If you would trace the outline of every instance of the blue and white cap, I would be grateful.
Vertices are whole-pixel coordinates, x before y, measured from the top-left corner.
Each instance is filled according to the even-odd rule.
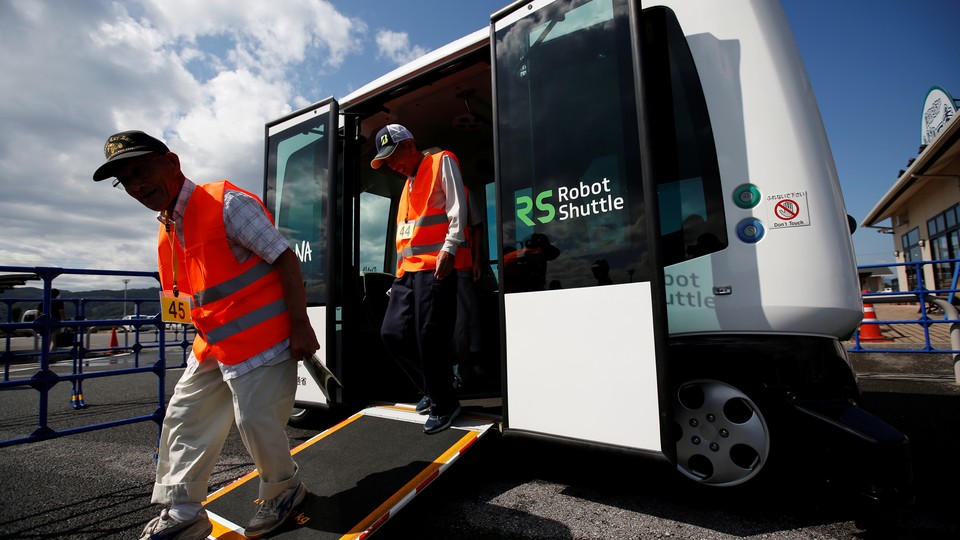
[[[375,140],[377,154],[371,162],[371,167],[375,169],[379,168],[382,160],[390,156],[394,151],[399,143],[405,140],[414,140],[413,136],[407,128],[399,124],[388,124],[381,129],[378,133]]]

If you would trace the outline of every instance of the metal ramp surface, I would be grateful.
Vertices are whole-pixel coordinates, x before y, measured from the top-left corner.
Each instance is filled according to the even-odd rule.
[[[451,428],[433,435],[424,434],[422,428],[426,416],[417,415],[411,406],[384,406],[365,409],[293,449],[302,480],[309,490],[307,498],[288,523],[269,537],[288,539],[364,538],[371,534],[457,460],[460,455],[485,433],[493,424],[492,419],[460,415]],[[243,527],[253,515],[258,492],[258,473],[254,471],[210,495],[205,506],[214,528],[211,538],[230,540],[243,539]]]

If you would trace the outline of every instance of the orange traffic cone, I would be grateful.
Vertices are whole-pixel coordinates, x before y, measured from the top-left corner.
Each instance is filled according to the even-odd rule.
[[[863,303],[864,317],[859,330],[859,340],[873,342],[890,342],[894,340],[884,337],[880,331],[875,312],[874,305],[867,303]]]
[[[116,328],[113,328],[111,337],[109,345],[109,349],[106,354],[119,354],[119,346]]]

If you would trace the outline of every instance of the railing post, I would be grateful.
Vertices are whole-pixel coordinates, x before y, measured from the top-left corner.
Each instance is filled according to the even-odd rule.
[[[949,300],[931,295],[929,298],[939,307],[940,307],[948,318],[953,321],[950,326],[950,341],[952,350],[960,350],[960,314],[956,308]],[[956,384],[960,385],[960,353],[953,353],[954,380]]]
[[[931,325],[949,322],[950,353],[953,364],[954,383],[960,386],[960,314],[952,299],[957,297],[957,283],[960,278],[960,258],[925,261],[913,261],[859,266],[858,270],[893,266],[907,269],[907,278],[912,271],[916,279],[915,287],[897,292],[885,293],[870,293],[870,301],[876,303],[914,302],[919,301],[919,316],[916,321],[899,320],[879,321],[889,325],[906,324],[919,324],[923,331],[923,349],[869,350],[876,352],[899,352],[942,353],[943,349],[935,349],[931,344]],[[941,288],[936,279],[936,271],[933,282],[925,278],[925,268],[935,268],[935,264],[953,264],[952,278],[949,289]],[[943,311],[945,321],[934,321],[927,312],[927,304],[936,306]],[[855,346],[848,352],[866,352],[860,343],[859,336],[855,334]],[[928,281],[933,286],[927,287]]]
[[[6,334],[0,345],[5,345],[5,350],[1,351],[4,364],[4,377],[0,384],[0,390],[17,387],[34,389],[40,396],[36,429],[27,436],[10,439],[0,439],[0,448],[20,444],[34,442],[144,421],[154,421],[157,425],[157,438],[160,434],[165,406],[165,378],[166,374],[165,335],[158,336],[158,362],[154,367],[145,368],[136,367],[85,373],[83,368],[91,345],[92,327],[119,323],[114,319],[91,320],[87,315],[87,299],[77,299],[74,321],[54,321],[50,320],[52,280],[63,274],[108,276],[139,276],[159,281],[159,275],[155,272],[67,269],[47,267],[17,267],[0,265],[0,272],[29,272],[43,281],[42,315],[32,323],[20,322],[20,316],[13,320],[12,307],[18,300],[6,299],[0,300],[7,308],[5,314],[0,313],[0,326]],[[85,406],[81,383],[88,378],[112,377],[134,374],[153,371],[158,378],[157,389],[158,408],[152,414],[53,431],[48,425],[49,391],[58,382],[70,381],[73,386],[69,404],[78,409]],[[57,373],[50,369],[51,351],[47,351],[47,347],[53,348],[56,344],[51,342],[52,329],[70,329],[74,330],[72,373]],[[32,377],[26,374],[10,381],[10,364],[22,357],[32,363],[39,356],[39,369]],[[33,332],[33,348],[28,350],[31,337],[24,337],[14,349],[12,332],[27,329]],[[91,302],[109,302],[115,300],[108,298],[100,299],[94,298]],[[137,353],[142,349],[139,341],[133,347]],[[137,312],[140,312],[140,303],[152,300],[143,299],[137,302]],[[28,302],[36,302],[36,298],[29,298]],[[160,327],[163,332],[163,323],[159,322]],[[135,364],[140,362],[137,354]],[[148,347],[155,347],[151,342]]]

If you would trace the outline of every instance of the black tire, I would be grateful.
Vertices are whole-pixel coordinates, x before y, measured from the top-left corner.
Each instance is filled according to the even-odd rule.
[[[319,412],[313,409],[294,407],[288,420],[288,425],[299,428],[307,427],[312,423],[316,421],[319,416]]]

